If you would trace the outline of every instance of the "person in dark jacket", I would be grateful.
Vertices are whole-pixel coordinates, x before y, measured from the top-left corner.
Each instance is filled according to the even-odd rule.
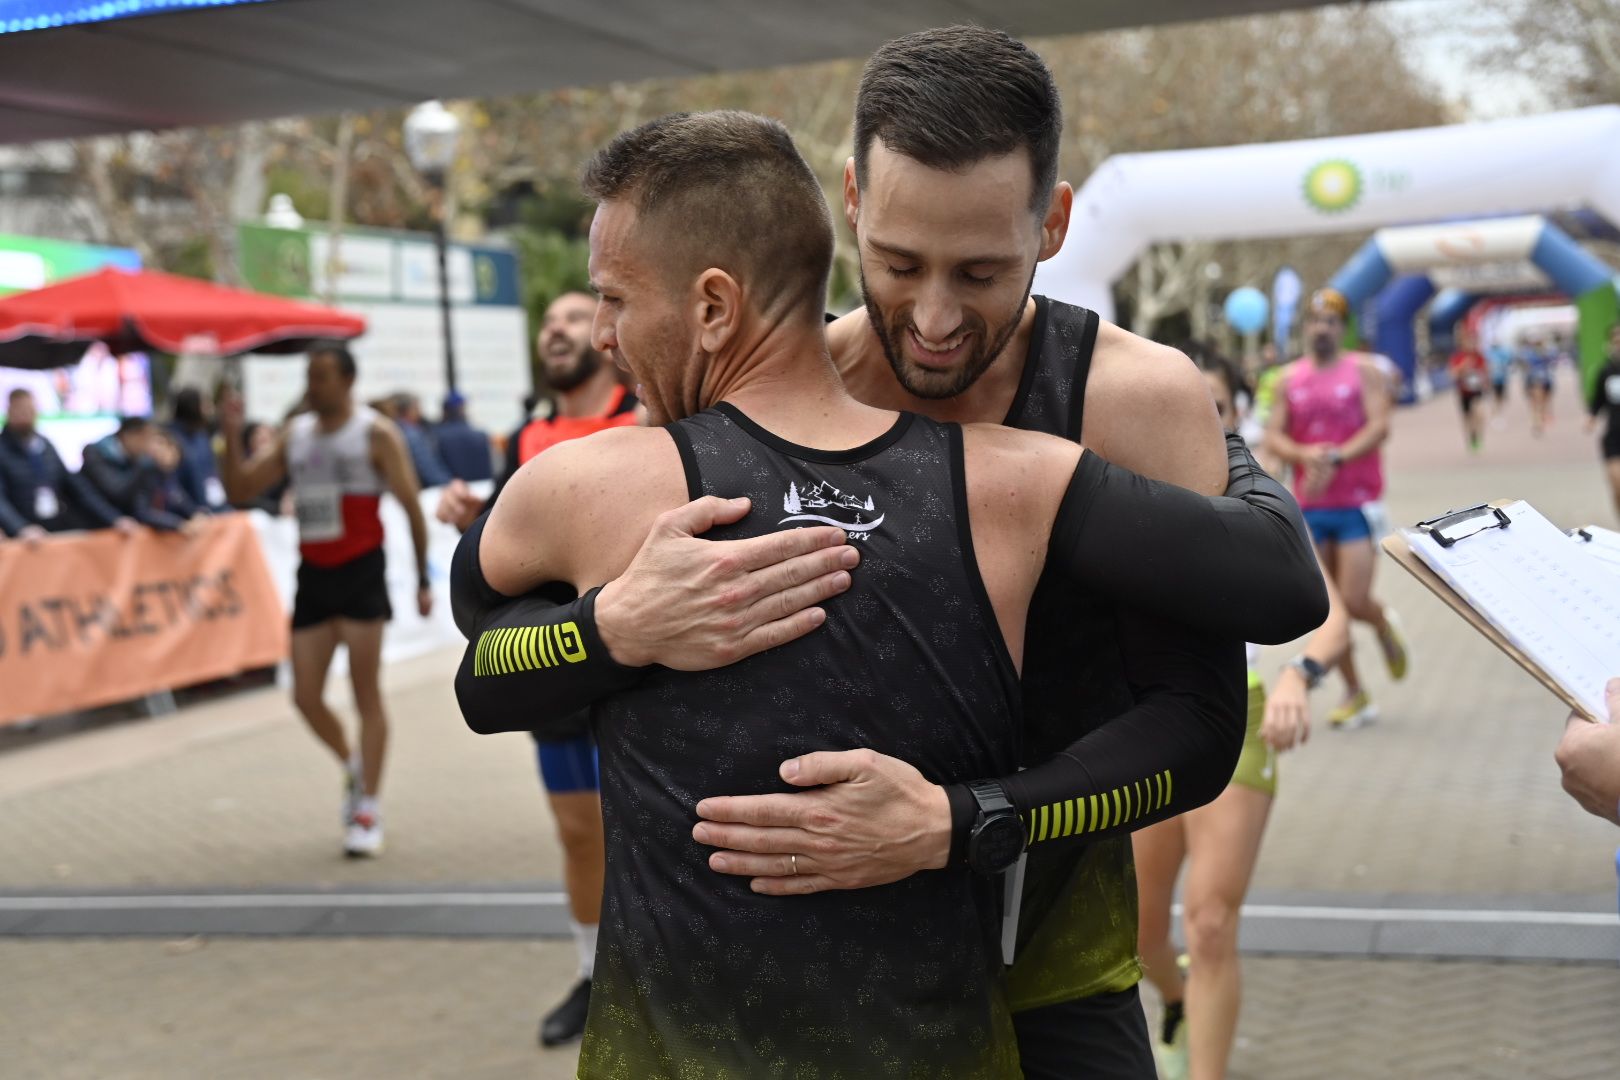
[[[393,397],[394,417],[405,439],[421,488],[441,487],[453,478],[442,460],[432,435],[423,423],[419,400],[414,395],[402,392]]]
[[[80,476],[69,472],[53,444],[36,430],[37,409],[31,392],[18,388],[9,395],[4,429],[0,431],[0,533],[35,544],[49,532],[115,527],[126,533],[132,530],[136,522],[123,515]]]
[[[174,478],[178,486],[195,506],[212,511],[225,508],[224,488],[219,478],[213,443],[213,432],[206,400],[198,389],[187,386],[176,394],[173,404],[173,422],[168,429],[179,451],[179,459]]]
[[[109,504],[139,523],[160,531],[177,531],[187,526],[187,519],[163,506],[166,480],[157,458],[165,452],[155,443],[162,436],[147,418],[125,417],[117,432],[86,448],[81,474]]]
[[[452,392],[444,400],[441,422],[434,429],[441,459],[455,479],[472,482],[492,479],[494,474],[490,439],[487,433],[472,426],[465,417],[466,400],[460,393]]]

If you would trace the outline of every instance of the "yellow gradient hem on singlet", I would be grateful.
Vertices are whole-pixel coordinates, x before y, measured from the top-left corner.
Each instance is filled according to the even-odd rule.
[[[1009,987],[1009,1008],[1016,1013],[1106,993],[1115,993],[1131,989],[1144,978],[1144,971],[1139,957],[1133,956],[1096,975],[1091,982],[1076,984],[1042,994],[1014,995]]]

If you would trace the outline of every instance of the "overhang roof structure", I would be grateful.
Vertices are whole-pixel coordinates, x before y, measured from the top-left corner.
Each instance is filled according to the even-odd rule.
[[[180,10],[117,17],[117,12],[147,5],[11,0],[37,9],[102,8],[116,13],[107,20],[0,33],[0,144],[394,106],[429,99],[503,95],[620,81],[753,69],[864,55],[887,39],[928,26],[964,22],[998,26],[1020,37],[1075,33],[1320,6],[1337,0],[690,0],[274,0],[185,8],[186,0],[164,0]]]

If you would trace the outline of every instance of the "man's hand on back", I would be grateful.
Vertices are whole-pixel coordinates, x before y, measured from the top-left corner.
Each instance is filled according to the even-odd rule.
[[[736,522],[748,514],[749,500],[708,497],[662,514],[625,573],[602,588],[595,603],[596,628],[615,661],[635,668],[655,663],[677,670],[698,671],[721,667],[803,636],[823,623],[826,614],[815,605],[846,590],[859,557],[843,530],[831,527],[795,529],[737,541],[708,541],[697,536],[716,525]]]
[[[787,783],[817,789],[805,792],[707,798],[696,805],[702,819],[692,833],[698,842],[723,849],[710,857],[710,867],[718,872],[752,878],[753,891],[775,895],[796,895],[836,889],[854,889],[892,883],[921,870],[944,868],[949,858],[952,816],[945,791],[904,761],[863,750],[812,753],[785,762],[780,773]]]

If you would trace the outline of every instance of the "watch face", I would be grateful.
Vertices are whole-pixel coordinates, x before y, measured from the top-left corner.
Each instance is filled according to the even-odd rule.
[[[972,859],[975,868],[982,872],[991,873],[1004,870],[1013,864],[1024,850],[1025,842],[1025,832],[1023,824],[1015,814],[1005,814],[985,820],[974,833]]]

